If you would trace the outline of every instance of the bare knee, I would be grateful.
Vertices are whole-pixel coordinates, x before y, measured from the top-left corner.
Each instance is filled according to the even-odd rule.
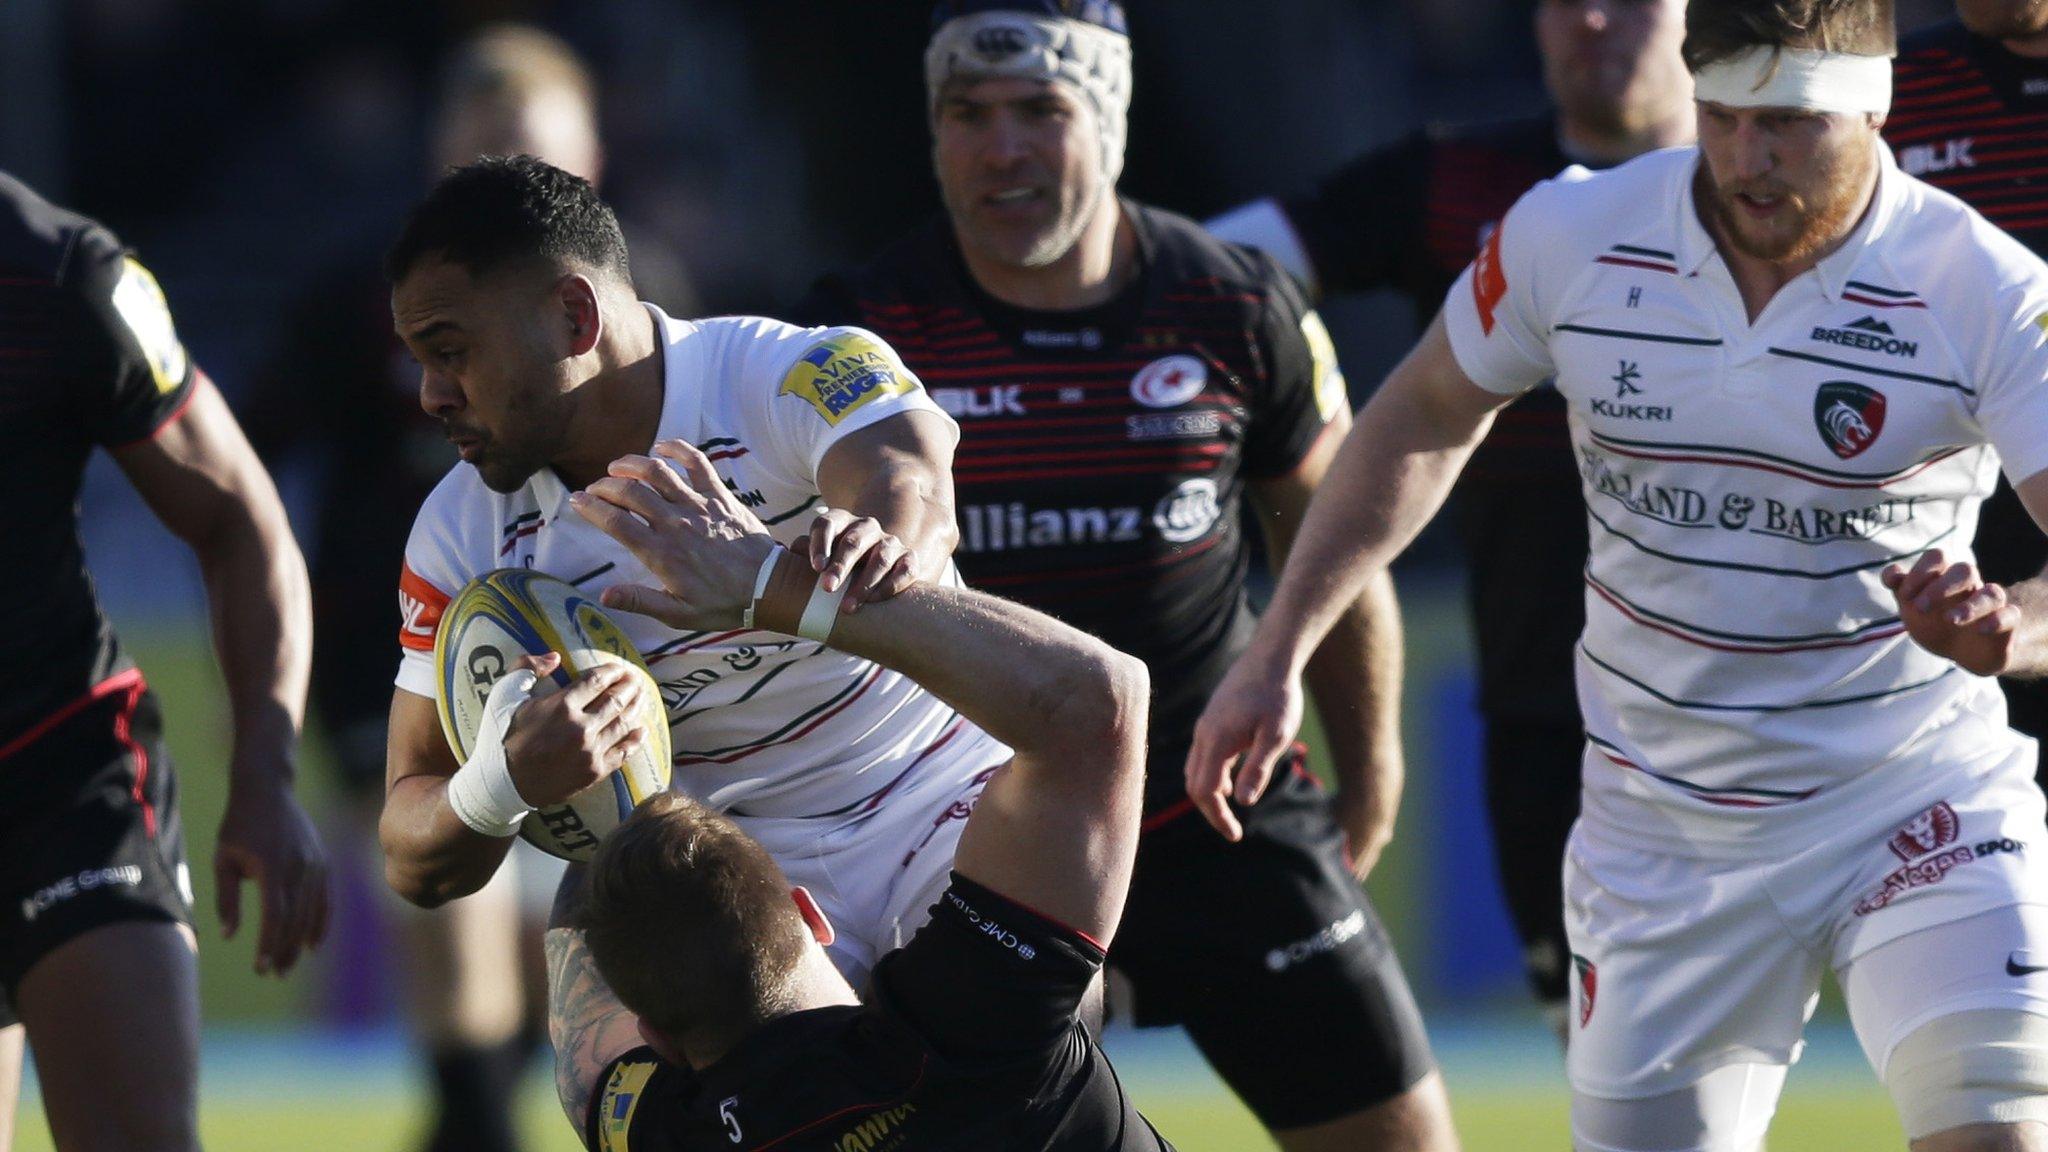
[[[1433,1072],[1398,1096],[1340,1119],[1316,1125],[1274,1131],[1273,1136],[1286,1152],[1352,1152],[1360,1148],[1385,1149],[1389,1152],[1458,1152],[1459,1144],[1452,1125],[1446,1091],[1440,1073]]]

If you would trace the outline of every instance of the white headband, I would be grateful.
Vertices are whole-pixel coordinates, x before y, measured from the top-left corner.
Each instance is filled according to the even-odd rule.
[[[1018,78],[1066,83],[1092,106],[1102,139],[1104,176],[1108,185],[1113,186],[1123,166],[1128,110],[1132,87],[1131,48],[1129,37],[1084,21],[997,10],[954,18],[935,32],[924,56],[929,105],[935,112],[944,84],[955,78]]]
[[[1757,45],[1731,57],[1704,66],[1695,73],[1695,100],[1735,107],[1787,107],[1819,112],[1888,113],[1891,99],[1892,65],[1889,57],[1856,55],[1816,50]]]

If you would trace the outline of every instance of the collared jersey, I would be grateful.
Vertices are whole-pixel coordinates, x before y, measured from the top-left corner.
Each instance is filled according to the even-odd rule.
[[[648,617],[620,612],[617,616],[661,686],[670,721],[676,786],[711,805],[749,816],[820,816],[877,801],[918,769],[928,754],[972,730],[954,711],[898,673],[807,640],[761,631],[678,632]],[[728,317],[691,322],[671,319],[649,306],[661,331],[665,394],[656,439],[685,439],[705,452],[722,479],[784,545],[806,539],[819,495],[816,470],[828,450],[844,436],[912,410],[942,414],[894,353],[872,333],[852,328],[806,329],[759,317]],[[446,603],[472,578],[499,567],[533,567],[592,591],[620,583],[661,585],[629,552],[571,508],[568,490],[548,468],[508,495],[487,488],[475,468],[463,463],[446,476],[421,508],[406,550],[400,582],[400,688],[432,699],[436,693],[431,654],[435,628]]]
[[[12,491],[0,514],[0,630],[0,756],[17,748],[53,716],[131,665],[97,602],[78,536],[78,498],[86,465],[95,447],[114,448],[147,439],[181,413],[199,378],[177,335],[161,291],[147,269],[102,225],[47,202],[19,181],[0,172],[0,453],[8,463]]]
[[[767,1152],[1173,1152],[1130,1101],[1110,1064],[1079,1018],[1078,1007],[1105,960],[1097,943],[955,873],[924,928],[878,963],[866,1005],[819,1008],[786,1015],[762,1027],[708,1069],[695,1071],[667,1063],[647,1047],[630,1051],[609,1065],[595,1087],[585,1128],[586,1144],[597,1152]]]
[[[1152,809],[1186,801],[1179,770],[1195,720],[1253,628],[1245,587],[1250,551],[1239,513],[1246,481],[1282,476],[1296,468],[1346,397],[1327,332],[1287,275],[1265,256],[1220,242],[1183,217],[1124,201],[1138,249],[1139,273],[1117,299],[1077,313],[1011,308],[981,291],[967,272],[945,218],[934,219],[858,271],[825,279],[799,310],[806,318],[858,322],[884,335],[964,426],[953,472],[961,538],[955,557],[968,583],[1036,607],[1145,660],[1153,674],[1152,762],[1171,769],[1151,774],[1148,796]]]
[[[1966,555],[1978,509],[2000,466],[2022,479],[2048,466],[2048,267],[1957,200],[1899,172],[1883,148],[1876,201],[1844,246],[1783,287],[1753,323],[1696,212],[1691,189],[1700,154],[1689,147],[1654,153],[1601,175],[1574,169],[1525,195],[1447,297],[1444,316],[1457,362],[1483,388],[1511,394],[1552,375],[1568,406],[1592,541],[1578,679],[1590,739],[1602,758],[1587,771],[1588,810],[1618,796],[1707,815],[1793,804],[1932,739],[1964,710],[2003,710],[1995,686],[1920,648],[1907,637],[1878,571],[1932,547]]]

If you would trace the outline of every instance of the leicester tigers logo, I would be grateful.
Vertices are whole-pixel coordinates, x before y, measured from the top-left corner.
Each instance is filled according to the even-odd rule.
[[[1597,967],[1593,961],[1574,952],[1571,956],[1580,991],[1579,1022],[1581,1029],[1587,1026],[1593,1013],[1598,989]]]
[[[1959,818],[1950,805],[1943,801],[1915,816],[1896,831],[1889,840],[1889,847],[1900,859],[1909,863],[1955,841],[1959,833]]]
[[[1846,459],[1859,455],[1872,444],[1881,432],[1885,419],[1886,400],[1883,394],[1864,385],[1843,381],[1832,381],[1821,384],[1815,397],[1814,418],[1822,439],[1839,458]]]

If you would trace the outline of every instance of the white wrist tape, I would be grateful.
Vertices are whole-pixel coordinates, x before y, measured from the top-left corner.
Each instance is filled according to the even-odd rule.
[[[844,589],[837,593],[825,591],[822,573],[801,616],[798,628],[798,636],[827,644],[838,615],[838,611],[845,594]]]
[[[1886,113],[1891,105],[1892,61],[1886,56],[1870,56],[1760,45],[1704,67],[1694,74],[1695,100],[1733,107],[1784,107],[1819,112],[1858,113]]]
[[[757,573],[751,596],[742,614],[742,627],[750,630],[756,628],[756,614],[760,601],[766,593],[776,564],[786,550],[783,546],[776,543],[765,557]]]
[[[528,669],[516,669],[498,680],[489,696],[469,758],[448,781],[446,796],[450,807],[465,825],[486,836],[505,837],[513,835],[524,817],[533,809],[521,799],[510,775],[503,742],[514,712],[530,698],[538,677]]]

